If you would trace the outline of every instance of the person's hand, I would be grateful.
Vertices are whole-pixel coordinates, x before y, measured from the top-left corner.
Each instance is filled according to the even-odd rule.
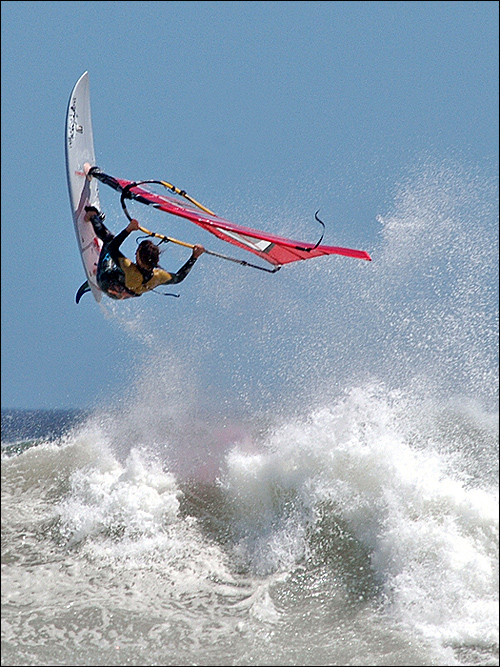
[[[129,223],[127,227],[127,230],[128,232],[137,231],[140,229],[140,226],[137,220],[136,219],[132,219]]]
[[[194,245],[192,254],[193,258],[197,259],[200,255],[204,253],[205,251],[204,247],[200,244],[195,244],[197,245]]]

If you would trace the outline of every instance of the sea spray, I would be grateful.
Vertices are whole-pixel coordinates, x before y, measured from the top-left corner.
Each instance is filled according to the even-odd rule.
[[[497,587],[498,499],[496,492],[467,487],[452,474],[456,463],[430,444],[424,449],[411,446],[417,432],[426,426],[427,414],[420,424],[417,409],[409,420],[405,397],[383,392],[381,387],[355,389],[335,405],[315,411],[305,422],[290,423],[275,432],[261,455],[246,455],[234,450],[228,457],[224,486],[238,511],[235,523],[235,553],[255,573],[289,571],[292,563],[315,564],[314,550],[319,550],[342,551],[345,560],[338,572],[344,572],[344,585],[348,585],[347,571],[358,579],[357,592],[364,598],[378,599],[384,613],[443,646],[490,646],[496,642],[498,627]],[[325,533],[325,521],[338,527]],[[495,441],[494,428],[489,435]]]
[[[100,396],[95,412],[61,440],[36,440],[3,457],[3,656],[11,664],[221,664],[299,664],[498,664],[498,545],[497,276],[496,188],[489,179],[453,163],[425,160],[395,186],[394,203],[377,212],[380,242],[370,249],[374,261],[361,266],[342,258],[319,258],[269,277],[230,271],[202,272],[193,290],[187,284],[182,298],[191,295],[193,307],[179,319],[175,306],[148,309],[143,300],[111,305],[109,322],[134,343],[128,380],[119,391]]]

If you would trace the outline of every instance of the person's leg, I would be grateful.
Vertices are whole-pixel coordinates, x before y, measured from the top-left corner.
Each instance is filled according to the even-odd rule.
[[[91,223],[97,237],[105,243],[108,243],[113,240],[114,236],[107,228],[104,224],[105,217],[95,206],[85,206],[86,211],[85,220]]]

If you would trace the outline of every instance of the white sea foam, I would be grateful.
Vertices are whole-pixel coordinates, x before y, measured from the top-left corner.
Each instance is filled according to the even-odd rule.
[[[383,593],[386,612],[428,638],[437,638],[446,645],[496,643],[498,630],[498,498],[495,492],[466,486],[452,471],[457,462],[431,446],[415,449],[411,442],[419,423],[408,421],[406,405],[401,406],[397,396],[382,396],[380,387],[354,390],[341,402],[313,413],[306,421],[288,424],[277,430],[266,444],[267,451],[257,455],[247,455],[234,449],[228,457],[224,483],[238,508],[237,553],[257,572],[284,570],[308,556],[307,531],[325,501],[335,520],[342,522],[368,553],[370,565]]]

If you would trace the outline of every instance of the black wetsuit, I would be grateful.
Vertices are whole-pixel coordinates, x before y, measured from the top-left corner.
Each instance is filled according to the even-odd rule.
[[[90,217],[96,236],[103,241],[97,268],[96,280],[101,290],[113,299],[121,299],[140,296],[160,285],[178,283],[185,279],[197,259],[192,257],[181,267],[177,273],[170,273],[158,267],[150,271],[142,269],[125,256],[119,249],[130,233],[125,229],[116,236],[111,233],[104,224],[102,214],[97,213]]]

